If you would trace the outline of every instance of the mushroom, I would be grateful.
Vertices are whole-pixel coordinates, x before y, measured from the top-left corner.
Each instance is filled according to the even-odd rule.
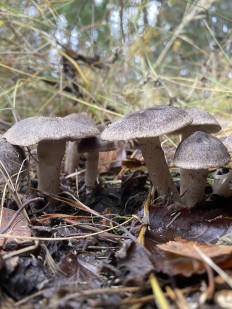
[[[218,195],[225,196],[227,197],[232,196],[232,170],[229,170],[228,173],[220,173],[220,171],[216,171],[214,175],[214,178],[215,180],[212,186],[213,190],[213,193]],[[231,157],[232,157],[232,135],[231,135],[224,139],[223,143],[226,147]]]
[[[78,152],[78,145],[79,141],[69,141],[66,146],[65,166],[64,168],[66,173],[70,174],[74,172],[76,172],[75,171],[79,164],[80,156]],[[81,112],[83,113],[73,113],[68,115],[63,118],[67,120],[75,121],[78,123],[89,126],[96,127],[95,123],[93,121],[87,114],[88,113]]]
[[[26,157],[22,148],[21,147],[12,145],[6,141],[6,140],[1,137],[0,138],[0,184],[6,183],[8,178],[11,177],[11,179],[15,179],[19,176],[21,179],[25,175],[27,171],[27,166],[28,168]]]
[[[14,145],[29,146],[38,143],[37,149],[38,159],[38,188],[40,191],[52,194],[57,194],[59,191],[59,185],[60,167],[62,159],[64,155],[66,141],[75,141],[80,139],[97,135],[100,133],[97,128],[92,127],[77,123],[76,121],[68,120],[64,118],[56,117],[41,117],[33,117],[22,120],[13,125],[3,136],[7,141]]]
[[[186,126],[175,132],[173,133],[178,134],[182,135],[181,136],[182,141],[183,140],[192,134],[197,131],[202,131],[208,133],[215,133],[221,130],[221,127],[217,120],[210,114],[207,112],[201,109],[197,108],[188,107],[184,109],[192,118],[193,119],[192,123]],[[180,187],[180,195],[182,198],[183,201],[184,199],[183,197],[185,193],[186,195],[186,189],[185,185],[182,181]],[[180,179],[181,179],[186,176],[181,175],[183,174],[187,173],[181,169],[183,168],[180,168]],[[198,177],[200,178],[200,170],[196,173],[198,173]],[[204,175],[201,176],[204,178]],[[186,198],[188,198],[187,195]]]
[[[188,108],[184,108],[184,109],[189,115],[193,120],[190,124],[174,132],[176,134],[180,134],[182,140],[186,138],[192,134],[196,131],[202,131],[208,133],[208,134],[215,133],[219,132],[221,129],[221,127],[217,120],[212,115],[205,111],[201,109],[197,108],[187,107]]]
[[[115,150],[115,143],[111,141],[107,141],[103,140],[99,137],[93,137],[89,138],[86,138],[81,140],[78,146],[78,152],[81,153],[85,153],[86,158],[86,162],[85,183],[87,191],[87,192],[94,188],[96,179],[97,177],[98,166],[99,152],[104,152],[112,150]]]
[[[213,167],[217,167],[226,164],[230,159],[227,149],[219,139],[204,132],[197,131],[185,139],[181,142],[176,150],[174,157],[174,164],[182,169],[182,172],[180,181],[180,185],[184,193],[181,199],[183,204],[190,208],[194,206],[203,199],[205,190],[205,186],[207,179],[208,172],[208,168]]]
[[[192,119],[184,110],[171,106],[155,106],[138,112],[132,113],[113,123],[101,133],[102,139],[111,140],[116,140],[137,139],[149,172],[150,178],[161,199],[167,199],[168,202],[175,201],[180,201],[179,194],[170,173],[160,142],[159,136],[175,131],[191,123]]]

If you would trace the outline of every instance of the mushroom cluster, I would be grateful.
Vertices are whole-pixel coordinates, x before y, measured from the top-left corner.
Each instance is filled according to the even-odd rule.
[[[79,163],[80,154],[84,152],[86,159],[85,185],[87,189],[92,189],[95,185],[97,174],[99,152],[115,149],[115,141],[136,139],[144,157],[151,181],[159,196],[163,201],[169,204],[174,202],[190,208],[194,206],[203,199],[208,173],[208,168],[223,166],[230,161],[231,145],[231,136],[223,142],[209,134],[218,132],[222,127],[213,116],[202,110],[194,108],[181,108],[160,105],[129,114],[105,128],[101,134],[102,129],[98,129],[92,119],[85,113],[71,114],[63,118],[59,117],[32,117],[19,121],[8,130],[0,141],[0,145],[5,144],[13,148],[8,150],[8,158],[13,153],[17,154],[13,161],[17,162],[18,167],[11,172],[6,164],[9,175],[17,173],[25,157],[19,145],[25,147],[37,144],[38,164],[38,190],[45,193],[54,195],[60,192],[60,166],[66,150],[65,172],[70,173],[74,172]],[[180,193],[177,189],[170,172],[160,140],[161,136],[169,134],[177,134],[181,135],[182,140],[178,147],[174,156],[174,164],[180,168]],[[232,172],[229,172],[224,183],[215,182],[214,191],[223,195],[231,195]]]
[[[130,114],[108,126],[101,135],[102,139],[111,140],[137,139],[147,166],[151,182],[161,198],[169,203],[173,201],[180,203],[187,207],[192,207],[203,199],[208,172],[208,168],[221,166],[229,162],[230,158],[227,149],[219,139],[210,135],[209,133],[216,133],[222,128],[214,117],[208,113],[199,109],[193,108],[187,108],[183,109],[170,106],[156,106],[141,111]],[[161,146],[159,136],[170,133],[175,134],[180,134],[182,137],[182,141],[178,147],[174,158],[174,162],[180,169],[180,194],[177,190],[172,178]]]

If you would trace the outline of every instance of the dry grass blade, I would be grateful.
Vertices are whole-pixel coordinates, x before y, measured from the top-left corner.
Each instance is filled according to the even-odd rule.
[[[165,296],[154,273],[149,274],[149,279],[153,292],[155,301],[159,309],[169,309],[169,306]],[[144,240],[145,234],[149,226],[149,208],[151,200],[151,199],[154,195],[154,187],[149,193],[147,198],[144,204],[144,216],[143,220],[144,222],[141,227],[138,238],[138,243],[142,245],[144,245]]]

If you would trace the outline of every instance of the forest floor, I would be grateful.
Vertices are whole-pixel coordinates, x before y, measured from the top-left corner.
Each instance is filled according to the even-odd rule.
[[[63,191],[58,200],[50,200],[45,197],[35,198],[36,194],[25,197],[25,186],[21,188],[19,195],[24,200],[30,221],[29,226],[21,214],[6,227],[2,224],[0,232],[17,235],[18,239],[8,238],[1,242],[0,279],[1,292],[0,308],[68,308],[72,309],[87,308],[130,308],[135,309],[162,308],[232,308],[232,206],[232,198],[212,197],[210,184],[206,189],[205,201],[190,210],[172,205],[166,205],[158,199],[150,189],[150,182],[143,164],[132,160],[130,165],[142,164],[140,167],[124,170],[117,179],[119,170],[112,170],[101,175],[99,185],[88,195],[83,188],[84,178],[82,174],[78,176],[79,194],[77,198],[75,177],[70,178],[62,177],[62,185]],[[5,203],[10,209],[17,210],[17,204],[10,195],[5,197]],[[23,228],[17,228],[19,220],[23,221]],[[36,188],[36,179],[32,178],[31,182]],[[3,216],[13,217],[4,211]],[[178,172],[174,176],[178,183]]]

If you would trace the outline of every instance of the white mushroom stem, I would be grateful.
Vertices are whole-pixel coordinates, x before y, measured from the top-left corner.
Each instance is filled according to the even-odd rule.
[[[66,143],[63,139],[58,141],[42,141],[38,143],[37,151],[38,155],[38,189],[43,192],[54,194],[58,193],[60,189],[60,172],[61,162],[63,158],[65,151],[65,147]]]
[[[166,161],[163,150],[162,150],[159,137],[152,137],[150,138],[141,138],[137,139],[141,149],[149,174],[151,180],[154,187],[157,191],[159,195],[163,200],[167,199],[168,202],[176,201],[174,202],[180,202],[180,197],[177,189],[170,173],[169,168]]]
[[[206,169],[200,169],[196,170],[190,169],[185,169],[181,168],[180,171],[180,193],[182,204],[187,205],[185,206],[189,208],[193,207],[199,202],[203,199],[205,190],[206,182],[207,182],[208,170]]]
[[[214,176],[215,180],[212,186],[213,190],[213,193],[219,195],[224,196],[228,196],[226,197],[232,196],[232,170],[227,173],[222,175],[216,175]]]
[[[86,165],[85,180],[86,190],[88,193],[88,190],[94,188],[97,176],[98,170],[98,166],[99,152],[87,152],[89,153],[85,153],[86,159]]]
[[[69,174],[74,173],[77,168],[79,164],[80,159],[80,155],[78,152],[78,147],[79,141],[75,141],[73,142],[68,142],[66,148],[65,166],[65,172],[67,172]]]

